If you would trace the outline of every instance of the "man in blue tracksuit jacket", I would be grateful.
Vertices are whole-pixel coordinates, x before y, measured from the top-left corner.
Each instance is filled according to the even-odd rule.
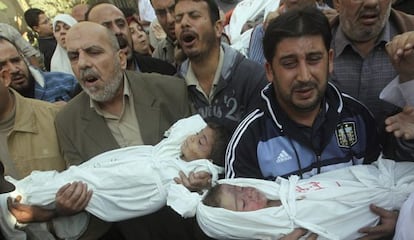
[[[377,159],[380,150],[380,146],[377,140],[377,131],[373,117],[366,107],[356,100],[342,93],[333,85],[328,83],[329,75],[333,67],[333,52],[329,47],[331,36],[328,20],[317,10],[313,9],[306,9],[289,13],[276,21],[270,23],[264,37],[264,51],[266,59],[266,74],[271,83],[264,88],[261,93],[261,104],[241,121],[230,140],[226,154],[226,178],[247,177],[266,179],[274,179],[279,176],[287,177],[293,174],[306,178],[319,173],[356,164],[367,163]]]

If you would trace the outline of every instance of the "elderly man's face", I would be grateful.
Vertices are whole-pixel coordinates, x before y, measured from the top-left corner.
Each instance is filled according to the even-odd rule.
[[[5,40],[0,40],[0,71],[4,71],[8,72],[10,79],[10,86],[14,89],[19,92],[26,92],[31,86],[31,82],[30,75],[28,67],[24,61],[23,58],[12,44]]]
[[[68,32],[66,41],[67,45],[68,56],[70,60],[72,68],[80,84],[86,93],[94,100],[98,102],[106,102],[112,100],[121,90],[123,75],[123,71],[126,67],[126,57],[124,52],[115,48],[116,41],[111,43],[107,29],[97,24],[89,22],[83,22],[75,25]]]
[[[352,41],[359,42],[366,42],[377,38],[381,33],[390,15],[392,0],[336,0],[336,3],[339,14],[340,23],[342,26],[342,30],[347,37]]]
[[[119,44],[121,48],[126,54],[129,60],[133,57],[133,48],[131,35],[128,24],[124,15],[121,10],[119,10],[115,5],[109,4],[103,3],[105,4],[100,4],[92,9],[89,14],[88,20],[102,25],[111,30],[117,36]]]

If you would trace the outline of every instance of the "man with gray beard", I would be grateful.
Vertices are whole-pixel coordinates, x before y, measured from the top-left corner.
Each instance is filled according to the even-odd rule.
[[[74,72],[80,84],[84,91],[75,98],[61,110],[56,118],[56,129],[63,156],[68,165],[77,165],[103,152],[123,147],[146,144],[152,146],[161,140],[165,131],[177,120],[189,116],[191,112],[185,82],[177,78],[156,74],[138,73],[134,71],[126,71],[127,58],[125,52],[121,50],[114,34],[102,25],[91,22],[82,22],[72,26],[66,37],[68,55]],[[57,215],[71,215],[83,209],[86,205],[92,194],[84,183],[73,183],[58,193],[56,199]],[[96,239],[108,230],[109,224],[100,224],[99,227],[91,227],[98,232],[87,232],[91,238]]]

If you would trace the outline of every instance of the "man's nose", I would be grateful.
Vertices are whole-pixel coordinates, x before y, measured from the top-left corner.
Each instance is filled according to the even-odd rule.
[[[81,50],[80,50],[77,63],[79,68],[86,68],[84,67],[89,66],[89,61],[87,55],[88,54],[86,54]]]
[[[297,79],[299,81],[307,81],[311,79],[311,76],[309,66],[304,60],[303,62],[299,62],[298,76]]]

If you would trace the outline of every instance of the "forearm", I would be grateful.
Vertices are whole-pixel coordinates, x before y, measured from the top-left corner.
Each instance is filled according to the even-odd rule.
[[[19,223],[25,223],[42,222],[46,222],[51,220],[55,217],[57,217],[57,212],[53,209],[46,209],[39,206],[30,206],[26,205],[24,208],[22,207],[17,208],[13,209],[9,209]]]
[[[39,209],[37,209],[32,222],[44,222],[49,221],[58,216],[56,210],[52,209],[46,209],[39,207],[35,207]]]

